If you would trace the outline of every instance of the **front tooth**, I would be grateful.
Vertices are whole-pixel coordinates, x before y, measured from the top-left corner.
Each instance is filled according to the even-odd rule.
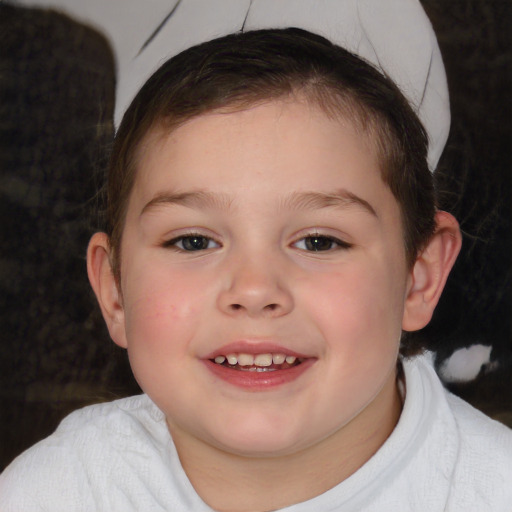
[[[273,354],[273,363],[277,365],[283,364],[284,363],[286,358],[285,354]]]
[[[287,356],[286,359],[285,359],[287,363],[291,365],[292,364],[296,361],[296,357],[294,356]]]
[[[221,355],[216,357],[215,357],[214,361],[216,362],[214,363],[220,364],[224,363],[226,361],[226,357]]]
[[[255,364],[255,359],[253,355],[249,354],[240,353],[239,355],[238,353],[238,364],[241,366],[251,366]]]
[[[236,365],[238,361],[237,358],[236,354],[230,354],[226,355],[227,360],[230,365]]]
[[[257,366],[263,367],[267,367],[272,365],[273,359],[272,354],[268,353],[269,354],[261,354],[257,355],[254,359],[254,364]]]

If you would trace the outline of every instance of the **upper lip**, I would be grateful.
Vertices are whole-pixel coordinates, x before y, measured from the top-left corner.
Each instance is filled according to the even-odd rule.
[[[239,354],[241,353],[254,355],[270,353],[273,354],[284,354],[288,356],[293,356],[304,359],[312,357],[305,354],[292,350],[289,348],[276,343],[265,341],[257,341],[242,340],[230,343],[223,346],[206,355],[204,359],[213,359],[217,356],[231,354]]]

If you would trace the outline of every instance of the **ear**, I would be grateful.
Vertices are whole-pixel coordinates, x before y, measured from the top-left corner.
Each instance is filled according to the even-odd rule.
[[[111,252],[108,236],[104,233],[95,233],[90,240],[87,252],[87,268],[89,280],[94,291],[109,331],[111,337],[116,344],[124,348],[127,348],[124,319],[124,312],[120,290],[113,273],[110,256]]]
[[[402,329],[406,331],[414,331],[425,327],[431,319],[444,287],[449,274],[460,250],[462,241],[458,223],[452,215],[443,211],[438,211],[436,215],[436,231],[425,248],[418,256],[409,276],[409,283],[402,325]]]

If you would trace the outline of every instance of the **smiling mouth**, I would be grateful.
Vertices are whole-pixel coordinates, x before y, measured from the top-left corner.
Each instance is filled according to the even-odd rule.
[[[292,355],[288,355],[280,353],[271,353],[255,354],[239,353],[234,354],[219,355],[210,360],[218,365],[234,370],[245,372],[271,372],[290,369],[299,365],[305,360]]]

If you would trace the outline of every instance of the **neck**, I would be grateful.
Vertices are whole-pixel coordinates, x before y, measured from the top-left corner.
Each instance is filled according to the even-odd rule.
[[[327,438],[308,448],[285,456],[260,458],[239,456],[206,444],[195,438],[191,439],[177,428],[170,427],[184,470],[199,495],[214,510],[221,512],[271,511],[308,500],[331,489],[354,473],[375,454],[392,432],[399,418],[402,406],[395,379],[390,379],[373,402],[362,411],[349,423]]]

